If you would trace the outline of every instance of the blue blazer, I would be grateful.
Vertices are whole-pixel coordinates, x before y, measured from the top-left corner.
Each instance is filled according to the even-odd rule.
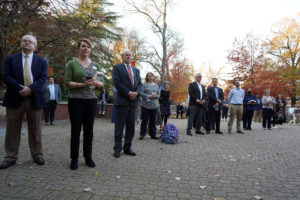
[[[139,69],[136,68],[131,66],[133,73],[134,84],[133,88],[132,88],[130,79],[128,73],[128,72],[124,63],[122,63],[114,66],[113,67],[113,71],[112,75],[113,79],[113,83],[117,91],[114,102],[114,105],[119,106],[132,106],[137,107],[138,103],[138,100],[132,101],[130,99],[128,94],[130,91],[134,91],[140,93],[142,89],[142,85],[141,80],[140,73]]]
[[[22,58],[22,53],[16,53],[6,57],[3,68],[3,79],[7,86],[5,96],[3,102],[3,106],[6,106],[8,108],[18,108],[21,104],[24,98],[18,93],[22,88],[19,84],[24,85],[23,69]],[[33,54],[31,69],[32,74],[33,78],[33,83],[27,87],[32,89],[31,100],[31,104],[32,108],[39,109],[44,107],[44,87],[48,76],[48,72],[47,61],[40,57],[35,54]]]

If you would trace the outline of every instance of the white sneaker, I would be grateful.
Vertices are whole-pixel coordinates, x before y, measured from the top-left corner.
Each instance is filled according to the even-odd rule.
[[[105,113],[105,111],[103,111],[102,114],[103,116]]]

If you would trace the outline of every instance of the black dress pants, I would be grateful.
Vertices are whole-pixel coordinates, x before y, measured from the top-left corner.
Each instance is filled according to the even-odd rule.
[[[114,140],[114,151],[117,152],[121,152],[122,148],[122,143],[123,131],[125,127],[125,140],[123,148],[123,150],[127,151],[131,150],[132,140],[134,136],[135,132],[135,122],[136,112],[137,106],[133,106],[129,105],[131,106],[116,106],[116,117],[115,121]]]
[[[71,153],[70,155],[71,159],[77,159],[79,156],[80,136],[81,128],[83,125],[83,154],[85,158],[91,158],[92,154],[93,131],[94,122],[95,114],[96,116],[97,100],[95,99],[81,99],[69,98],[68,101],[68,107],[71,124]]]
[[[188,123],[187,128],[187,133],[191,132],[194,120],[197,119],[196,124],[196,131],[200,131],[203,121],[203,107],[201,106],[190,106],[189,109]]]
[[[252,120],[254,114],[254,110],[245,110],[243,118],[243,127],[244,129],[251,128]]]
[[[212,109],[207,110],[209,111],[209,118],[208,116],[209,120],[208,118],[207,130],[208,130],[212,129],[210,128],[215,126],[213,126],[211,126],[215,124],[216,132],[219,132],[220,130],[220,126],[221,114],[221,110],[216,111],[214,108]]]
[[[50,117],[50,123],[53,123],[54,122],[56,107],[57,107],[57,103],[56,100],[51,100],[47,103],[46,104],[44,108],[45,120],[46,123],[49,123],[49,115]]]

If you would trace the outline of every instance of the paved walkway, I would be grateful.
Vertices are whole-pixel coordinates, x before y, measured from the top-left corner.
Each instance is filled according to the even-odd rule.
[[[175,145],[164,144],[159,141],[148,138],[142,141],[138,140],[138,133],[134,139],[133,148],[138,154],[135,158],[122,154],[118,160],[112,156],[113,150],[113,124],[104,119],[96,119],[95,126],[93,156],[97,166],[92,169],[84,166],[84,159],[80,157],[79,168],[76,172],[69,169],[70,128],[69,121],[56,121],[56,126],[43,126],[43,142],[44,156],[47,163],[43,166],[38,166],[31,160],[27,140],[27,134],[22,135],[18,164],[6,170],[0,170],[0,199],[50,199],[60,200],[62,199],[79,200],[114,199],[192,199],[213,200],[218,198],[227,200],[240,199],[255,199],[274,200],[278,199],[287,200],[300,200],[300,127],[285,125],[271,131],[261,129],[261,125],[257,123],[253,125],[253,131],[248,131],[243,135],[237,133],[220,135],[215,134],[186,136],[185,131],[187,120],[183,119],[171,119],[170,122],[175,123],[179,130],[181,139],[188,142]],[[0,154],[1,162],[4,155],[4,136],[0,136]],[[228,128],[226,123],[222,122],[221,128],[224,132]],[[0,128],[4,128],[5,124],[1,123]],[[140,129],[137,125],[137,134]],[[84,192],[86,188],[91,191]]]

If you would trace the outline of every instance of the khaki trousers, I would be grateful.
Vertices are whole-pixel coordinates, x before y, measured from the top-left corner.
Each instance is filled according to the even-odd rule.
[[[262,110],[255,110],[254,114],[254,118],[253,121],[256,122],[261,122],[262,120]]]
[[[18,153],[20,144],[21,136],[22,121],[23,119],[24,113],[26,113],[28,128],[28,141],[31,153],[31,157],[33,158],[42,156],[41,130],[42,109],[33,109],[31,106],[31,102],[30,98],[25,98],[22,103],[20,107],[16,109],[6,108],[6,128],[5,145],[5,149],[6,153],[5,160],[11,161],[15,162],[18,158]]]
[[[243,105],[236,105],[232,104],[230,110],[230,118],[228,124],[228,131],[231,131],[232,129],[232,127],[233,123],[235,117],[236,119],[236,123],[237,131],[241,131],[241,123],[243,111]]]

